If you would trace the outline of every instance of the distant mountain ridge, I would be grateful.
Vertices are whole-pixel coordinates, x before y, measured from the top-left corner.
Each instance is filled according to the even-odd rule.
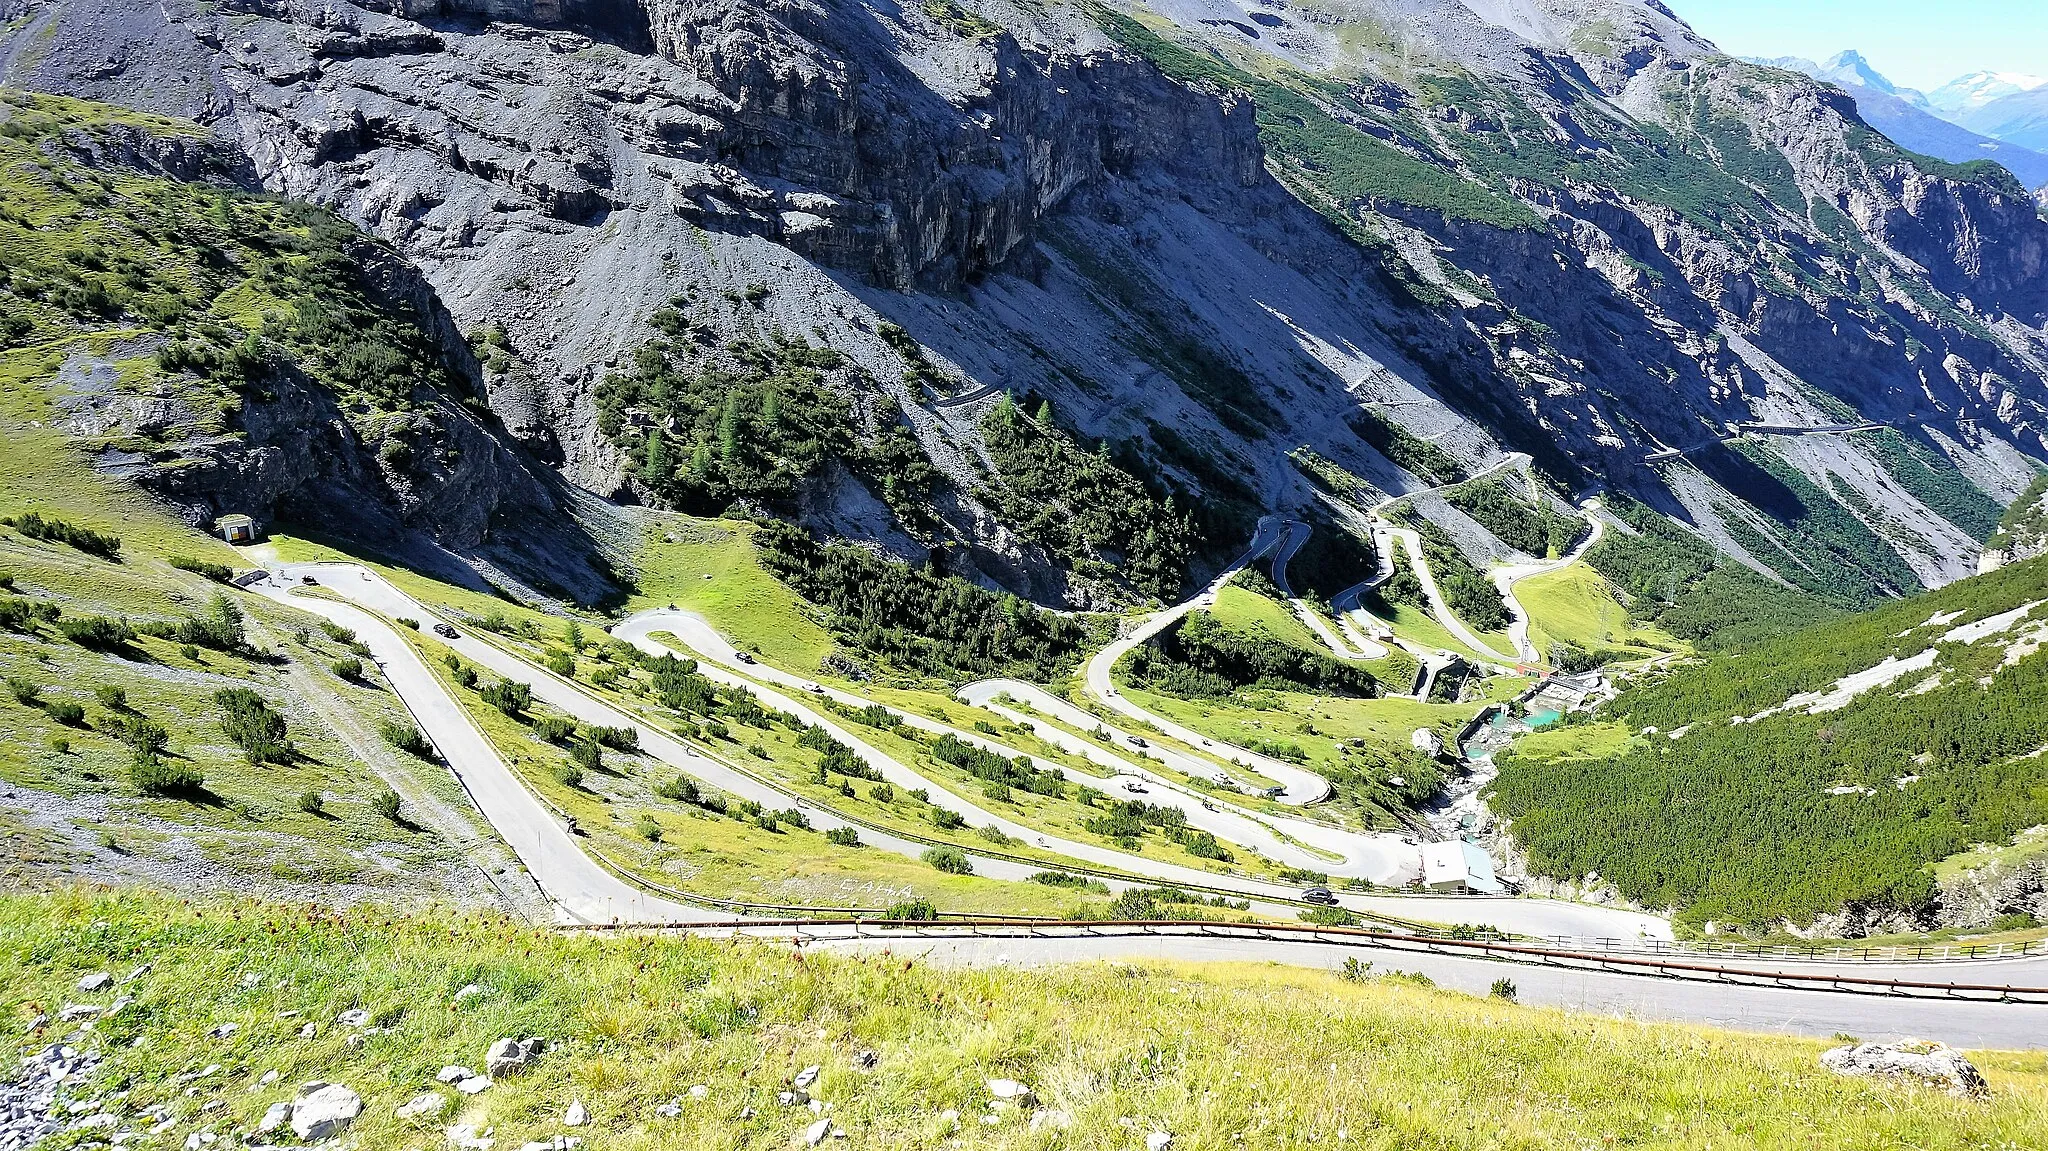
[[[2048,90],[2037,77],[1979,72],[1957,79],[1931,95],[1894,84],[1855,50],[1846,50],[1820,64],[1802,57],[1750,58],[1752,62],[1794,71],[1844,88],[1856,101],[1859,114],[1871,125],[1906,148],[1958,164],[1987,159],[2002,164],[2030,189],[2048,189],[2048,112]],[[2031,117],[2038,131],[2028,137],[2026,125]]]
[[[2039,89],[2048,84],[2048,78],[2026,74],[1979,71],[1962,76],[1926,96],[1928,106],[1947,117],[1960,117],[1971,113],[2003,98]]]

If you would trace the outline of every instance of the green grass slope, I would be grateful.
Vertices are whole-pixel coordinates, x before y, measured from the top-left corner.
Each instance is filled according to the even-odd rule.
[[[1934,1089],[1838,1078],[1817,1065],[1821,1042],[1579,1017],[1419,987],[1407,981],[1249,966],[1090,965],[1038,970],[945,971],[898,955],[863,958],[793,952],[785,942],[733,944],[667,936],[560,935],[498,920],[362,913],[344,918],[299,908],[66,894],[0,899],[0,977],[16,1015],[9,1045],[26,1052],[70,1029],[21,1034],[19,1026],[52,1005],[133,995],[135,1003],[79,1039],[105,1058],[85,1095],[121,1088],[124,1114],[162,1105],[172,1117],[158,1143],[175,1146],[192,1133],[250,1131],[266,1109],[313,1079],[345,1084],[366,1104],[346,1138],[362,1147],[437,1145],[450,1122],[491,1129],[499,1147],[573,1133],[602,1148],[789,1147],[818,1116],[775,1100],[802,1068],[822,1069],[808,1090],[852,1147],[1134,1147],[1159,1130],[1188,1150],[1354,1145],[1367,1148],[1793,1147],[1816,1149],[2029,1147],[2048,1141],[2048,1075],[2037,1056],[1978,1054],[1993,1093],[1987,1102],[1956,1100]],[[480,1068],[488,1045],[502,1035],[544,1036],[551,1046],[530,1069],[465,1098],[434,1082],[447,1063]],[[1019,1079],[1071,1125],[1032,1131],[1029,1108],[990,1112],[990,1078]],[[438,1122],[400,1120],[395,1109],[428,1090],[451,1100]],[[147,962],[149,973],[94,996],[73,989],[81,976],[104,969],[120,976]],[[566,1132],[560,1118],[579,1099],[591,1122]],[[367,1028],[334,1022],[347,1009],[367,1012]]]

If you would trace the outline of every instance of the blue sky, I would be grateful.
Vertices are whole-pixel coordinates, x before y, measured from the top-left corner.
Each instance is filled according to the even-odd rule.
[[[1665,0],[1667,4],[1698,31],[1732,54],[1748,56],[1799,56],[1820,60],[1849,47],[1862,51],[1879,71],[1899,84],[1929,91],[1964,73],[1980,70],[2019,72],[2048,76],[2048,5],[2042,0]]]

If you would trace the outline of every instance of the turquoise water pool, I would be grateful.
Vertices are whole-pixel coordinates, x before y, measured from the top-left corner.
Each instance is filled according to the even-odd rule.
[[[1533,729],[1540,728],[1555,722],[1560,718],[1561,712],[1555,709],[1549,709],[1531,713],[1524,718],[1524,722]]]

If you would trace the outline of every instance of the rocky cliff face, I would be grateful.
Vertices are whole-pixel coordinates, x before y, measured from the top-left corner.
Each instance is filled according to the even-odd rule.
[[[873,392],[899,402],[925,451],[948,477],[923,544],[959,540],[984,578],[1047,595],[1046,564],[991,514],[978,420],[998,389],[1046,396],[1084,436],[1131,442],[1152,472],[1189,490],[1282,506],[1314,498],[1281,453],[1304,444],[1389,494],[1424,484],[1358,433],[1367,408],[1475,468],[1522,449],[1567,487],[1625,487],[1752,563],[1781,572],[1813,565],[1796,544],[1815,501],[1855,520],[1920,583],[1941,583],[1973,567],[1977,533],[1900,456],[1999,503],[2023,487],[2048,425],[2048,229],[2027,197],[1983,171],[1925,166],[1861,125],[1848,99],[1803,77],[1727,60],[1657,3],[1632,0],[1358,0],[1306,9],[1279,1],[1179,0],[1126,9],[949,2],[879,8],[822,0],[507,2],[4,0],[6,81],[195,117],[235,143],[266,187],[335,208],[415,259],[463,331],[503,330],[507,354],[484,376],[490,405],[519,439],[590,489],[628,494],[628,456],[593,416],[597,382],[651,336],[645,319],[684,288],[698,289],[692,319],[720,339],[795,331],[845,352]],[[1909,444],[1884,450],[1859,437],[1768,432],[1737,452],[1719,442],[1733,423],[1789,428],[1888,424]],[[900,540],[879,503],[823,499],[839,531]],[[923,346],[909,357],[892,324]]]

